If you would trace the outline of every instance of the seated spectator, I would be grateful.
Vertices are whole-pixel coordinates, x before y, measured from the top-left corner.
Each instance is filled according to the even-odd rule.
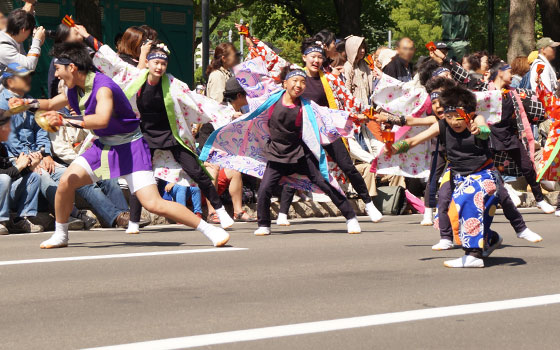
[[[27,111],[18,114],[14,114],[11,119],[11,133],[6,144],[10,156],[16,156],[22,153],[28,155],[34,155],[41,158],[41,162],[34,171],[38,173],[41,177],[41,192],[53,208],[58,181],[64,172],[65,166],[56,163],[51,156],[51,144],[47,132],[40,128],[36,122],[32,111]],[[0,109],[9,109],[9,99],[16,97],[20,97],[31,98],[27,95],[31,88],[31,78],[30,71],[16,63],[12,63],[5,68],[1,77],[4,88],[0,93]],[[73,223],[72,229],[90,228],[96,223],[95,219],[90,217],[74,208],[72,214],[73,218],[83,221],[83,223]]]
[[[243,210],[242,204],[243,186],[242,175],[240,172],[230,169],[224,169],[208,163],[206,163],[207,170],[212,177],[219,194],[223,194],[228,187],[230,193],[234,209],[234,220],[238,222],[255,222],[256,219]],[[235,117],[241,116],[241,108],[247,105],[246,93],[240,85],[235,77],[232,77],[227,80],[223,94],[223,104],[230,105],[235,112]],[[197,138],[198,142],[202,147],[213,130],[211,123],[206,123],[202,128]],[[212,223],[219,224],[219,219],[214,209],[207,200],[208,210],[208,222]]]
[[[111,179],[109,180],[103,180],[93,184],[84,186],[78,189],[76,194],[86,202],[97,217],[102,227],[113,227],[126,228],[130,217],[128,204],[118,183],[118,179]],[[52,144],[52,153],[58,164],[62,165],[64,168],[70,165],[79,155],[87,147],[89,132],[85,130],[68,127],[60,127],[56,133],[48,133]],[[58,175],[55,180],[58,184]]]
[[[163,192],[162,198],[170,201],[174,201],[187,207],[187,201],[189,197],[191,200],[193,209],[192,210],[194,214],[201,218],[202,218],[201,195],[200,189],[195,186],[183,186],[178,184],[172,183],[165,183],[164,194]]]
[[[8,151],[3,142],[7,141],[11,133],[10,121],[10,117],[4,116],[4,110],[0,110],[0,235],[12,233],[22,233],[39,232],[43,231],[43,227],[30,222],[27,218],[36,216],[38,211],[38,198],[40,191],[40,178],[38,174],[33,171],[41,159],[36,155],[19,154],[13,163],[9,156]],[[10,221],[10,210],[16,211],[16,217]]]
[[[32,14],[22,9],[18,9],[11,12],[8,17],[6,31],[0,32],[0,69],[12,63],[15,63],[31,71],[35,70],[41,53],[41,46],[44,42],[45,38],[45,29],[39,26],[35,32],[28,54],[26,54],[22,44],[32,33],[35,27],[35,19]]]

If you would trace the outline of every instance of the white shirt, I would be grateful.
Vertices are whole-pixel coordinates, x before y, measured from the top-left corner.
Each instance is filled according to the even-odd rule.
[[[536,91],[537,83],[536,85],[537,71],[537,67],[540,63],[544,65],[544,69],[541,75],[541,80],[548,90],[555,94],[557,92],[558,84],[556,72],[548,60],[541,54],[539,54],[538,58],[532,63],[531,68],[531,76],[530,74],[531,87],[533,91]]]

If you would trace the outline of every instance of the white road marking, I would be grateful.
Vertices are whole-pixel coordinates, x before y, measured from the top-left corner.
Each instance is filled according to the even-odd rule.
[[[12,265],[46,263],[74,261],[95,260],[138,257],[151,256],[174,255],[189,254],[238,251],[245,250],[249,248],[242,248],[228,247],[226,248],[218,248],[198,249],[182,250],[160,251],[151,252],[133,253],[114,254],[106,255],[79,256],[54,258],[32,259],[22,260],[0,261],[0,266]]]
[[[182,337],[102,347],[88,349],[105,350],[124,350],[128,349],[141,350],[158,350],[181,349],[214,345],[267,339],[281,337],[327,332],[389,324],[438,318],[506,310],[547,305],[560,303],[560,294],[534,297],[470,304],[398,312],[348,318],[286,325],[226,332]]]

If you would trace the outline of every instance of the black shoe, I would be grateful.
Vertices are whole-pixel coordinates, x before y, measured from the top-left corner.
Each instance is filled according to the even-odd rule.
[[[139,223],[139,227],[142,228],[147,226],[151,224],[151,221],[146,219],[141,219]]]
[[[90,230],[97,222],[97,220],[87,215],[86,211],[80,211],[77,218],[83,221],[84,223],[84,230]]]

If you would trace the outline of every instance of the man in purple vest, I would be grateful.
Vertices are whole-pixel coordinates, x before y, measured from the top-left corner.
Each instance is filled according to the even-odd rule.
[[[92,130],[98,138],[93,145],[72,163],[61,178],[55,200],[55,211],[56,217],[55,232],[52,237],[41,244],[41,248],[53,248],[66,247],[68,243],[68,218],[73,205],[76,188],[94,183],[102,179],[121,177],[126,180],[131,192],[135,194],[143,206],[149,211],[194,228],[200,231],[211,240],[214,246],[223,246],[229,241],[229,234],[222,229],[206,223],[185,207],[177,203],[163,200],[158,191],[152,171],[150,150],[140,131],[140,123],[123,91],[112,79],[96,71],[90,56],[82,43],[64,43],[53,48],[55,76],[65,82],[67,92],[48,100],[36,100],[29,103],[42,110],[50,111],[44,114],[51,126],[73,126]],[[79,116],[79,118],[65,119],[55,112],[68,104]],[[14,104],[18,104],[22,101],[10,101]]]

